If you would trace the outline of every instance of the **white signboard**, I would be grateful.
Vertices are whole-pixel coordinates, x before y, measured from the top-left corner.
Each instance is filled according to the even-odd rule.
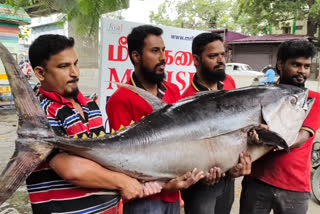
[[[99,104],[106,126],[106,130],[109,131],[105,109],[106,103],[110,96],[117,90],[118,86],[112,82],[118,82],[125,83],[129,81],[134,68],[129,57],[127,45],[127,36],[133,28],[143,24],[117,20],[113,20],[105,18],[102,18],[101,23],[101,40],[100,73],[99,98]],[[166,48],[166,77],[167,81],[175,83],[179,88],[181,92],[187,88],[191,82],[195,71],[192,58],[191,47],[193,38],[203,31],[163,26],[159,26],[163,31],[163,37]]]

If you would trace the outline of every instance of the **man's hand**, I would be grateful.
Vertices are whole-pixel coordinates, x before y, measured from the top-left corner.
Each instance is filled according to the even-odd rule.
[[[243,152],[241,153],[240,154],[240,164],[239,162],[236,166],[229,170],[229,174],[230,173],[232,177],[241,177],[239,176],[249,175],[251,172],[251,166],[252,162],[251,155],[247,152]]]
[[[197,172],[199,171],[195,168],[192,172],[188,172],[181,176],[171,180],[167,183],[164,185],[163,189],[169,191],[177,191],[182,189],[186,189],[190,187],[192,185],[196,183],[201,179],[204,178],[204,173],[203,171]]]
[[[203,180],[207,185],[212,186],[216,184],[220,181],[221,178],[225,176],[225,173],[222,172],[220,168],[216,167],[214,167],[210,169],[208,173],[207,172],[204,180]]]
[[[144,189],[141,183],[137,180],[133,178],[126,176],[124,177],[126,178],[121,181],[120,193],[123,199],[126,200],[130,200],[136,198],[140,198],[144,196]]]
[[[260,124],[260,125],[251,129],[248,133],[248,143],[251,144],[257,144],[261,143],[259,137],[259,136],[256,131],[261,130],[269,130],[269,127],[265,124]]]
[[[161,186],[158,182],[147,182],[143,184],[143,197],[145,197],[156,194],[161,192],[162,188],[162,184]]]

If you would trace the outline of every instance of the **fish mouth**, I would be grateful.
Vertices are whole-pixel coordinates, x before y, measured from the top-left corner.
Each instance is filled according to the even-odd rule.
[[[304,88],[303,92],[298,93],[292,96],[296,97],[297,101],[297,107],[298,105],[300,109],[301,108],[306,112],[306,116],[309,113],[313,105],[315,100],[314,98],[310,98],[308,97],[309,91],[307,88]]]
[[[315,101],[315,98],[307,98],[307,99],[303,107],[303,108],[306,112],[308,115]]]
[[[309,114],[310,111],[315,101],[315,98],[312,98],[308,97],[309,91],[308,89],[305,89],[301,96],[304,96],[303,103],[299,104],[303,107],[301,108],[307,113],[305,114]]]

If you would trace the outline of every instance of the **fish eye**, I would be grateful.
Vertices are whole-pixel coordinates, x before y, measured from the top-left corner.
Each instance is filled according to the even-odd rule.
[[[290,100],[289,100],[292,105],[295,105],[297,102],[297,98],[295,97],[291,97]]]

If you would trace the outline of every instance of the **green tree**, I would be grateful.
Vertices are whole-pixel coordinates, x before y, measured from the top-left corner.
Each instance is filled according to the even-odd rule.
[[[252,31],[253,34],[264,33],[268,32],[269,25],[276,26],[285,21],[296,19],[297,20],[303,20],[307,19],[307,36],[313,36],[316,32],[317,27],[320,23],[320,0],[238,0],[238,23],[241,23],[243,31]]]
[[[236,30],[238,25],[234,22],[234,18],[232,14],[232,11],[235,6],[236,1],[232,0],[179,0],[175,1],[165,0],[159,7],[157,13],[151,12],[150,19],[152,23],[161,24],[171,26],[199,29],[227,28],[229,29]]]
[[[98,31],[99,23],[99,19],[101,15],[107,13],[126,8],[128,8],[129,4],[129,0],[0,0],[0,3],[6,4],[12,6],[16,8],[23,7],[28,12],[34,12],[34,9],[39,11],[45,11],[44,15],[47,15],[53,12],[60,12],[66,14],[65,19],[69,21],[76,20],[77,32],[84,34],[84,33],[93,34]]]

